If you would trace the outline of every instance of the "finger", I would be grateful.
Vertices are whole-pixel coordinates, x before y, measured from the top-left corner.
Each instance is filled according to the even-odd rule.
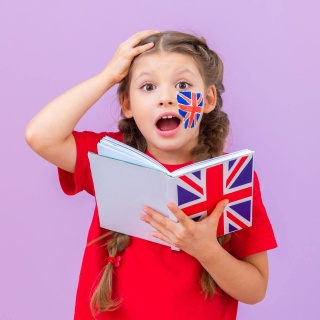
[[[216,220],[217,221],[219,220],[221,216],[224,211],[226,206],[229,202],[228,198],[223,200],[219,201],[212,212],[209,216],[208,219],[212,221]]]
[[[130,44],[130,46],[134,47],[139,44],[142,40],[152,35],[161,32],[158,30],[144,30],[146,31],[142,31],[135,34],[126,41],[124,42]]]
[[[148,36],[156,33],[160,33],[162,31],[158,30],[144,30],[139,32],[138,32],[134,34],[131,38],[135,38],[142,39]]]
[[[174,215],[181,224],[185,227],[187,227],[193,224],[195,222],[189,218],[177,205],[172,202],[169,202],[167,205],[167,206],[169,209]]]
[[[142,214],[141,219],[142,220],[149,224],[155,231],[151,231],[150,234],[151,235],[155,237],[160,238],[160,234],[161,235],[161,239],[166,239],[165,241],[172,243],[171,242],[173,241],[169,240],[173,237],[173,233],[172,232],[156,222],[149,217],[147,216],[143,216]]]
[[[173,242],[169,237],[167,237],[161,233],[159,232],[150,232],[150,235],[153,237],[161,240],[168,243],[173,246],[176,246]]]
[[[167,229],[161,225],[156,223],[156,222],[146,215],[144,217],[142,214],[141,219],[146,222],[153,227],[156,231],[151,231],[150,234],[153,237],[157,238],[170,244],[171,245],[179,248],[182,249],[180,245],[179,239],[176,235],[174,231],[169,231],[171,230]],[[178,223],[172,222],[175,224],[175,228],[177,228]],[[166,219],[170,220],[169,218]]]
[[[168,237],[172,237],[172,235],[176,227],[176,222],[175,222],[152,209],[148,207],[144,207],[143,209],[146,214],[147,215],[141,215],[141,219],[149,224],[155,229]]]
[[[121,44],[119,47],[120,52],[123,52],[124,56],[127,56],[129,60],[131,60],[136,56],[150,49],[154,46],[154,43],[152,42],[147,43],[143,45],[139,45],[140,42],[144,39],[153,34],[161,32],[157,30],[149,30],[147,31],[139,32]]]
[[[153,42],[149,42],[149,43],[139,46],[133,48],[133,56],[139,55],[140,54],[150,49],[154,46],[154,43]]]

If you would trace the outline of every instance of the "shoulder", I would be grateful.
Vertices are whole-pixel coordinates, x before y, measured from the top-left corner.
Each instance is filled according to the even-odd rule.
[[[73,135],[75,140],[76,146],[76,160],[75,167],[73,172],[69,172],[61,169],[58,170],[60,183],[63,190],[67,195],[72,195],[84,190],[93,195],[94,191],[90,167],[88,155],[88,152],[92,152],[97,153],[97,145],[102,138],[106,136],[109,136],[122,142],[122,132],[101,132],[83,131],[81,132],[77,131],[73,131]]]
[[[73,135],[77,138],[79,137],[80,138],[85,139],[88,141],[98,141],[103,138],[103,137],[108,136],[114,139],[121,141],[123,140],[123,134],[120,132],[108,132],[102,131],[104,132],[83,131],[73,131]]]
[[[77,151],[84,148],[89,151],[96,152],[97,150],[97,144],[103,137],[108,136],[112,138],[122,142],[123,140],[123,136],[121,132],[102,132],[82,131],[73,131],[73,135],[76,142],[77,147]]]

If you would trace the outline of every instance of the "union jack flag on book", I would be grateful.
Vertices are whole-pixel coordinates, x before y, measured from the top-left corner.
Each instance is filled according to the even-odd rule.
[[[230,199],[220,219],[217,232],[217,237],[226,234],[248,227],[252,226],[252,202],[253,180],[253,155],[243,156],[234,160],[228,161],[206,169],[204,169],[181,176],[177,180],[178,206],[191,218],[197,222],[212,212],[217,202],[223,199]]]
[[[184,127],[185,129],[189,128],[193,128],[199,120],[199,119],[201,115],[203,104],[203,98],[202,93],[194,92],[178,92],[177,95],[177,100],[179,109],[179,113],[184,119]]]

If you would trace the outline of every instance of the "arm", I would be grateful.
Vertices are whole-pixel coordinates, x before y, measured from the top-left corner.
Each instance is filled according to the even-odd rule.
[[[145,45],[136,47],[141,40],[156,32],[157,31],[148,30],[136,34],[120,45],[114,56],[106,67],[96,75],[65,92],[46,105],[30,122],[27,126],[25,132],[25,137],[27,142],[32,149],[42,157],[59,167],[73,173],[76,159],[76,147],[72,132],[76,125],[82,117],[102,96],[107,91],[115,84],[121,81],[126,75],[133,59],[137,55],[151,48],[154,43],[149,43]]]
[[[218,203],[212,214],[199,222],[195,222],[188,218],[177,206],[172,203],[168,204],[169,210],[178,218],[179,224],[165,217],[148,207],[143,208],[146,214],[140,218],[152,226],[158,231],[152,233],[152,235],[173,245],[183,250],[197,259],[214,279],[221,289],[234,298],[242,302],[250,304],[256,303],[260,301],[264,298],[266,292],[268,281],[268,266],[267,253],[263,252],[250,256],[243,260],[238,260],[222,248],[218,242],[216,236],[216,232],[219,219],[228,201],[224,200]]]
[[[254,304],[261,301],[265,296],[268,283],[268,260],[266,251],[249,256],[242,260],[237,259],[231,255],[220,246],[216,248],[216,252],[211,252],[212,256],[209,256],[204,260],[200,262],[216,282],[223,291],[241,302],[249,304]]]

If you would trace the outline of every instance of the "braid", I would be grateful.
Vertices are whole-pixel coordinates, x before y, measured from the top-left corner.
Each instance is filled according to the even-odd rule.
[[[122,300],[112,298],[112,293],[113,264],[109,262],[105,267],[101,278],[98,285],[95,290],[92,296],[90,303],[90,307],[92,314],[100,313],[106,311],[110,311],[114,310],[118,308]],[[93,241],[95,242],[102,239],[102,238],[109,237],[108,241],[106,242],[105,246],[108,252],[108,257],[115,257],[119,253],[125,250],[129,246],[130,240],[130,236],[119,233],[110,231],[104,235]]]
[[[122,300],[112,298],[112,289],[113,267],[113,263],[108,263],[105,267],[101,278],[92,296],[90,303],[90,308],[93,315],[101,312],[114,310],[118,308]],[[123,134],[124,143],[143,152],[146,150],[146,142],[138,128],[133,118],[128,119],[124,119],[120,120],[118,125],[119,129]],[[109,238],[105,245],[108,252],[108,257],[114,257],[119,253],[125,250],[129,245],[130,241],[130,237],[127,235],[111,231],[93,241],[95,242],[109,236]]]

